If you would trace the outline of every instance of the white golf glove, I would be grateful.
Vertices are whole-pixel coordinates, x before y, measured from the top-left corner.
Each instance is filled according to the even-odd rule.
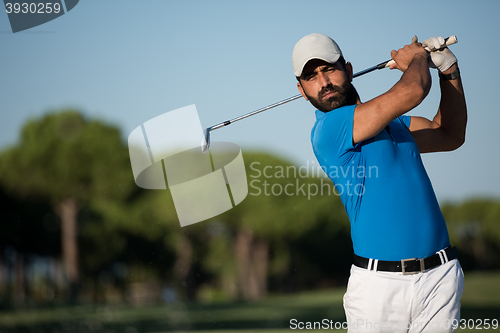
[[[422,42],[422,46],[427,49],[431,51],[430,54],[429,68],[437,68],[441,73],[445,71],[451,67],[457,60],[453,53],[446,47],[440,51],[439,49],[446,44],[443,37],[432,37],[427,39]]]

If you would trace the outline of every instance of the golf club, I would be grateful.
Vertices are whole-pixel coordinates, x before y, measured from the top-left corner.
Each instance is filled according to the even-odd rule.
[[[301,98],[303,95],[299,94],[281,101],[243,115],[230,120],[225,121],[207,128],[203,132],[203,136],[201,142],[201,151],[206,152],[210,146],[210,133],[211,131],[219,128],[224,127],[235,122],[254,115],[297,99]],[[352,76],[355,78],[373,71],[383,69],[389,66],[394,63],[394,60],[389,60],[356,73]],[[455,35],[445,38],[442,48],[446,47],[453,44],[457,43],[458,41]],[[427,48],[425,49],[429,52],[432,52]]]

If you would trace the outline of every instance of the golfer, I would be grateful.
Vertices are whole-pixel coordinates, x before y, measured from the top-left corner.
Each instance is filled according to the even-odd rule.
[[[457,258],[457,249],[450,246],[447,228],[430,181],[421,160],[421,153],[455,150],[464,143],[467,118],[466,104],[456,58],[448,48],[440,49],[444,42],[442,37],[432,38],[418,43],[415,36],[411,44],[390,53],[395,63],[389,68],[401,70],[402,75],[398,82],[385,93],[364,103],[351,83],[353,76],[352,64],[345,61],[339,46],[328,36],[315,33],[304,37],[294,47],[292,61],[299,91],[316,109],[316,121],[311,133],[312,146],[317,160],[338,189],[351,187],[351,191],[338,191],[350,221],[354,258],[344,303],[349,332],[443,332],[454,331],[460,318],[460,300],[463,290],[463,273]],[[437,113],[433,119],[404,115],[423,101],[432,86],[429,67],[438,69],[441,98]],[[335,172],[333,177],[328,171],[342,169],[358,172]],[[423,46],[436,51],[428,53]]]

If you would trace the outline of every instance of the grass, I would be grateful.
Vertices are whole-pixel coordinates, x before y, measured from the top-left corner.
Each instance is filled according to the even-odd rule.
[[[86,332],[118,333],[169,332],[207,332],[272,333],[291,332],[289,325],[291,319],[307,322],[320,321],[325,318],[340,323],[346,321],[342,305],[343,289],[334,290],[315,291],[296,294],[271,296],[260,302],[252,303],[224,303],[210,304],[190,303],[137,307],[129,305],[91,306],[77,306],[48,309],[40,309],[0,312],[0,333],[49,332],[71,333]],[[475,320],[494,319],[500,320],[500,273],[466,273],[466,287],[462,300],[462,318]],[[320,332],[326,330],[306,330],[310,332]],[[333,329],[339,333],[347,331],[339,329]],[[473,332],[466,329],[458,332]]]

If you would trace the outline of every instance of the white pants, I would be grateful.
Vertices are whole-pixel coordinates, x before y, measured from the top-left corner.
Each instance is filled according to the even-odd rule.
[[[375,272],[352,265],[347,290],[344,296],[344,308],[350,333],[359,332],[453,332],[460,318],[460,299],[462,295],[464,286],[463,273],[458,260],[454,259],[440,266],[424,272],[411,275],[405,275],[396,272]]]

